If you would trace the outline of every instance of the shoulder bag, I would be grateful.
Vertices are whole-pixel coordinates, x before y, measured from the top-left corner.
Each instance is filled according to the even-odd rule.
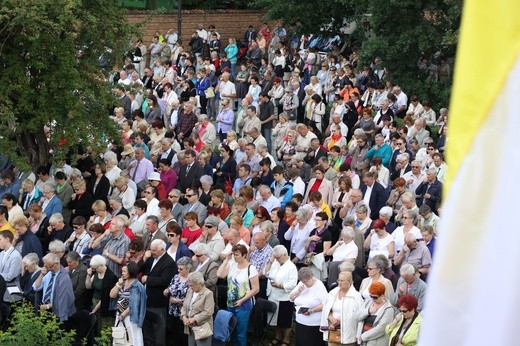
[[[112,327],[112,331],[113,345],[116,346],[131,346],[132,344],[129,337],[128,332],[125,325],[123,321],[122,321],[118,321],[118,322],[115,327]],[[121,328],[119,325],[120,322],[122,322],[123,326]]]

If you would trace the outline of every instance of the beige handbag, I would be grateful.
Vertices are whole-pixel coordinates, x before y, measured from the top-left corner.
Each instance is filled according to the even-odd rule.
[[[205,94],[206,98],[214,98],[215,96],[215,92],[213,87],[209,87],[205,90]]]
[[[205,322],[207,323],[204,323],[200,326],[194,326],[190,328],[192,329],[194,336],[195,340],[199,340],[207,338],[213,335],[213,332],[211,326],[209,322]]]

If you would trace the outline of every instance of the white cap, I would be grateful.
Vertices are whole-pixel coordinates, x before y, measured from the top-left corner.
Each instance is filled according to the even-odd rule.
[[[149,181],[161,181],[160,176],[161,175],[157,172],[153,172],[149,175],[148,180]]]

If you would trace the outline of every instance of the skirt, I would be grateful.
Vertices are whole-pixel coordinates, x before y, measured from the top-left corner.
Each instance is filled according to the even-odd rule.
[[[273,320],[273,325],[274,325],[280,328],[291,328],[293,319],[294,311],[294,304],[289,301],[279,301],[278,304],[277,316]]]

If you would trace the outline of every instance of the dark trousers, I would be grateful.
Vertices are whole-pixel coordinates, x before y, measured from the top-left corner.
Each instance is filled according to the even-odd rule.
[[[157,308],[153,307],[148,307],[147,310],[156,314],[159,320],[155,321],[151,321],[146,318],[145,319],[142,330],[143,334],[143,339],[146,344],[153,344],[152,340],[155,340],[155,346],[165,346],[166,332],[166,307]]]

